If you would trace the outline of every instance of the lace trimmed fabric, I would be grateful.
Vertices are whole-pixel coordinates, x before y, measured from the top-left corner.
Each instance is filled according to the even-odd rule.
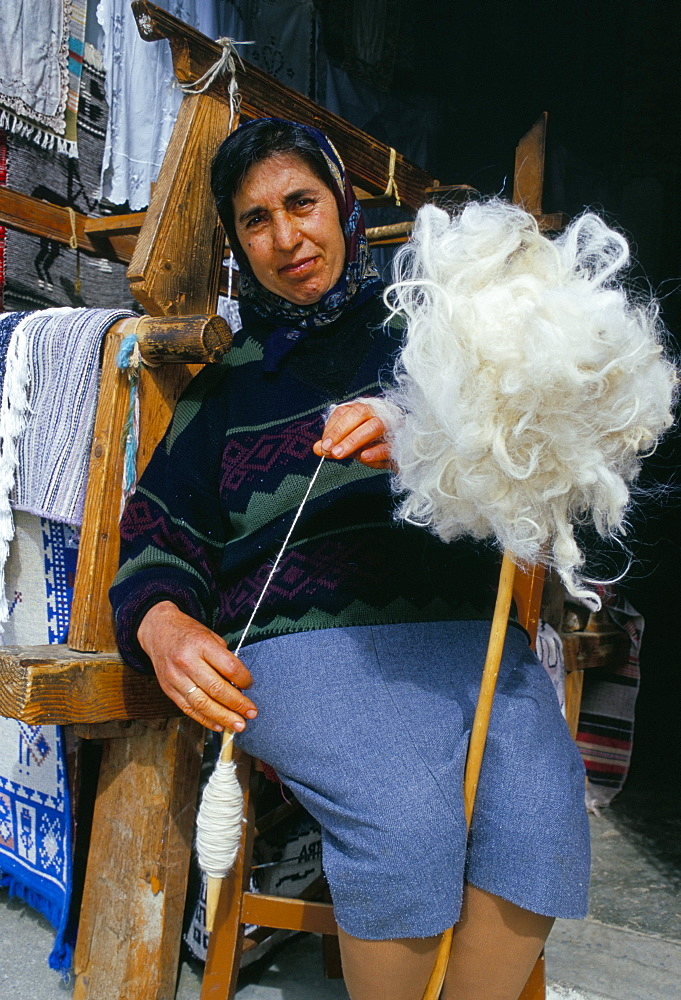
[[[84,42],[86,0],[57,0],[49,3],[28,5],[19,0],[3,0],[3,30],[0,34],[0,125],[46,148],[54,148],[73,156],[77,156],[76,133],[76,119]]]

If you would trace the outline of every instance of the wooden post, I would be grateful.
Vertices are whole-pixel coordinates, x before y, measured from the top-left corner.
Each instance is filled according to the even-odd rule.
[[[521,139],[516,149],[514,177],[513,202],[521,206],[528,212],[534,215],[542,215],[542,198],[544,179],[546,134],[549,113],[543,112],[541,116]]]
[[[73,1000],[171,1000],[175,993],[184,900],[195,818],[195,800],[203,742],[203,729],[190,719],[169,719],[163,729],[148,728],[143,736],[105,741],[93,821],[93,836],[88,861],[74,965],[76,979]]]
[[[214,929],[209,938],[207,959],[202,983],[201,1000],[225,1000],[234,996],[243,942],[244,928],[242,921],[242,896],[249,889],[250,871],[255,823],[253,805],[250,794],[251,757],[236,753],[237,773],[244,797],[244,811],[247,821],[244,825],[240,850],[234,867],[227,878],[223,880],[216,914]]]
[[[228,133],[230,115],[229,106],[206,94],[184,97],[142,228],[127,272],[133,294],[150,315],[191,315],[215,312],[225,238],[210,188],[210,165],[219,145]]]
[[[93,652],[116,652],[112,615],[108,597],[108,591],[118,566],[119,550],[119,523],[124,458],[121,439],[129,397],[129,385],[126,373],[116,368],[116,359],[122,338],[120,328],[113,327],[105,339],[100,395],[91,450],[88,487],[85,504],[68,640],[69,647],[75,650]],[[138,454],[138,474],[143,470],[164,432],[178,398],[194,372],[187,365],[170,365],[158,369],[142,371],[140,381],[140,446]]]

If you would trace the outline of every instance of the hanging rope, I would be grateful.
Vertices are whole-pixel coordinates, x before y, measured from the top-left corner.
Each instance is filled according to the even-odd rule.
[[[77,295],[80,295],[81,289],[80,266],[80,251],[78,241],[76,223],[76,214],[72,207],[67,207],[71,226],[71,233],[69,239],[69,247],[76,252],[76,275],[74,285],[74,290]]]
[[[143,363],[136,335],[132,334],[125,337],[121,343],[116,361],[117,367],[127,371],[129,383],[129,403],[120,443],[124,452],[124,463],[120,515],[121,517],[127,499],[135,493],[137,480],[136,468],[139,439],[139,383],[140,371]]]
[[[196,95],[206,93],[216,79],[226,71],[230,73],[230,80],[228,88],[230,109],[229,131],[231,131],[233,119],[240,113],[241,97],[236,79],[236,72],[235,55],[243,67],[242,59],[234,46],[241,45],[253,45],[254,41],[238,42],[228,37],[219,37],[215,42],[223,48],[220,57],[200,78],[190,83],[179,83],[178,85],[184,94]]]
[[[398,208],[401,204],[398,188],[395,178],[396,152],[395,148],[391,147],[390,149],[389,172],[389,176],[386,188],[384,192],[384,196],[389,197],[394,195],[396,205]]]

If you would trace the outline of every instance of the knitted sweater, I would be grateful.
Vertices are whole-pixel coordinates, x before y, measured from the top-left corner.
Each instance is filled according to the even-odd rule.
[[[263,371],[263,346],[274,328],[245,309],[244,327],[222,364],[203,368],[180,399],[168,430],[126,508],[121,524],[121,566],[111,591],[120,651],[127,662],[141,671],[152,668],[135,637],[140,622],[151,605],[167,599],[224,637],[232,648],[244,628],[318,461],[311,448],[321,435],[326,407],[362,396],[378,395],[400,341],[395,330],[383,328],[384,309],[379,295],[295,346],[274,374]],[[354,460],[325,462],[248,636],[248,642],[300,631],[352,625],[489,617],[496,576],[497,553],[468,543],[445,545],[421,528],[394,522],[389,472],[373,470]]]

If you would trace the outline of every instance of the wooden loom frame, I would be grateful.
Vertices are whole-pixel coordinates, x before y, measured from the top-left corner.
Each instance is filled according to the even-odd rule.
[[[100,398],[92,446],[90,476],[68,644],[6,651],[0,654],[0,713],[32,724],[53,723],[72,725],[77,735],[105,741],[76,951],[74,1000],[160,1000],[174,994],[184,898],[193,831],[203,732],[162,693],[155,679],[139,675],[123,665],[116,651],[107,594],[118,560],[117,528],[122,462],[119,442],[127,401],[127,380],[114,364],[124,329],[118,323],[106,337]],[[210,161],[227,128],[229,113],[224,83],[218,80],[208,94],[185,97],[147,213],[101,220],[77,220],[78,245],[85,251],[130,260],[129,276],[133,293],[174,341],[185,338],[189,318],[199,315],[201,331],[216,305],[224,238],[207,185]],[[363,198],[383,197],[391,150],[248,64],[239,76],[245,117],[277,113],[319,125],[337,143]],[[226,932],[237,943],[244,921],[267,923],[279,909],[278,926],[334,930],[331,906],[242,893],[241,880],[249,875],[246,853],[220,900],[223,919],[215,933],[201,997],[225,997],[225,975],[217,970],[214,955]],[[176,74],[181,81],[197,79],[220,56],[220,47],[146,0],[133,4],[143,38],[170,40]],[[137,470],[143,470],[193,369],[185,364],[166,364],[142,373],[141,439]],[[536,214],[544,228],[560,228],[560,217],[541,215],[546,115],[541,118],[517,148],[514,199]],[[67,242],[71,231],[65,210],[0,191],[0,221]],[[395,175],[403,201],[413,209],[445,188],[397,153]],[[537,630],[542,573],[532,571],[516,594],[521,621]],[[542,1000],[545,994],[543,964],[539,962],[521,1000]],[[198,349],[195,361],[212,360]]]

